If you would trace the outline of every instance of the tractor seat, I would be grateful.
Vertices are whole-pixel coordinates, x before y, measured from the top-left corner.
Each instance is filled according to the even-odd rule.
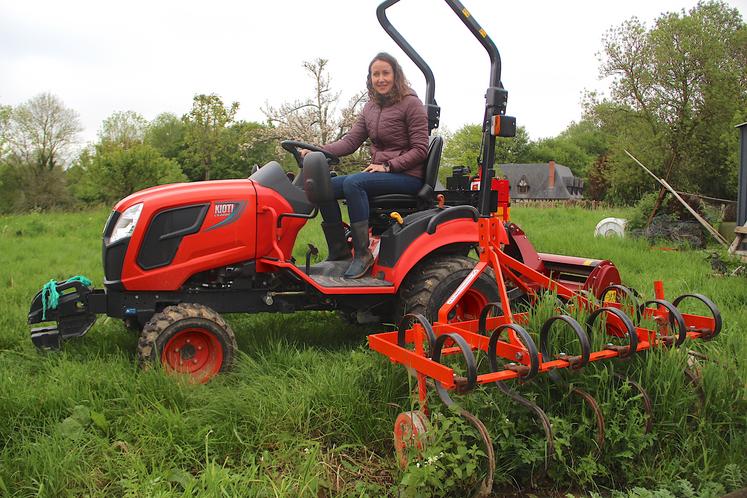
[[[443,146],[443,139],[440,135],[430,137],[425,169],[424,182],[423,186],[416,195],[404,194],[386,194],[375,196],[369,198],[370,213],[369,222],[375,233],[382,233],[391,223],[390,213],[396,211],[403,216],[431,207],[435,201],[435,189]]]

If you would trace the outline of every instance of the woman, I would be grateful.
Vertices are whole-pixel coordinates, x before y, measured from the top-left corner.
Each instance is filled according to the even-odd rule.
[[[397,60],[387,53],[378,53],[368,67],[367,86],[369,99],[350,131],[340,140],[323,146],[323,150],[338,156],[348,155],[356,151],[366,139],[370,139],[371,163],[359,173],[331,178],[336,199],[345,198],[347,202],[355,256],[344,275],[347,279],[363,277],[373,265],[373,257],[369,249],[369,196],[393,193],[415,194],[422,188],[428,144],[428,132],[427,119],[423,104],[410,87]],[[328,261],[350,260],[351,254],[346,242],[339,204],[336,200],[319,207],[324,221],[322,226],[329,249]]]

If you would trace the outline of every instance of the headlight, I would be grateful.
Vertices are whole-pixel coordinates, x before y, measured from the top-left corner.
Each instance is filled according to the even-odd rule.
[[[125,210],[117,222],[112,232],[109,243],[111,244],[123,238],[131,236],[135,228],[141,213],[143,204],[139,203]]]

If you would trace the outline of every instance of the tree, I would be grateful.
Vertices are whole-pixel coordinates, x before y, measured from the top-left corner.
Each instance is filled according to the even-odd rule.
[[[39,170],[45,170],[50,171],[57,167],[63,167],[69,156],[72,146],[76,144],[78,135],[82,130],[77,113],[73,110],[65,107],[63,103],[54,95],[47,93],[42,93],[15,108],[10,115],[9,126],[5,137],[10,148],[10,152],[16,163],[35,167]]]
[[[161,155],[167,158],[176,160],[182,156],[186,147],[185,138],[187,125],[182,119],[171,113],[162,113],[157,116],[148,126],[145,132],[144,141],[159,151]]]
[[[718,1],[700,2],[690,13],[668,13],[659,17],[650,30],[634,18],[611,30],[604,37],[600,76],[613,78],[611,97],[607,100],[589,99],[586,112],[613,138],[609,160],[610,173],[623,185],[612,184],[613,193],[628,202],[635,201],[640,192],[653,189],[653,182],[636,172],[638,168],[621,150],[626,147],[679,190],[693,190],[719,197],[735,196],[735,171],[737,166],[728,148],[737,141],[732,127],[747,116],[747,29],[738,11]],[[608,131],[621,132],[621,137]]]
[[[2,124],[3,136],[0,140],[0,150],[2,182],[0,184],[0,196],[3,200],[0,210],[7,212],[67,206],[71,201],[65,181],[64,169],[71,154],[81,128],[76,111],[68,108],[56,97],[47,93],[43,93],[12,109],[5,107],[0,111]]]
[[[223,151],[225,144],[224,135],[228,126],[232,123],[239,106],[239,102],[233,102],[230,106],[225,107],[220,97],[214,94],[207,95],[201,94],[194,97],[192,110],[182,118],[186,125],[185,136],[186,147],[183,156],[183,170],[191,180],[209,180],[214,177],[220,177],[215,170],[218,165],[216,161]]]
[[[94,155],[89,149],[83,152],[76,163],[68,172],[69,177],[75,180],[71,185],[76,198],[87,203],[114,202],[135,192],[156,185],[187,181],[176,161],[164,157],[152,146],[140,143],[127,148],[98,145]]]
[[[147,120],[141,115],[133,111],[127,111],[123,112],[115,112],[103,121],[102,128],[99,132],[99,139],[101,144],[112,144],[124,148],[128,148],[134,145],[143,143],[148,125]]]
[[[607,138],[601,130],[590,120],[583,120],[578,123],[572,123],[557,137],[542,139],[532,144],[527,155],[530,162],[547,162],[553,160],[560,164],[568,166],[577,177],[587,177],[588,171],[599,161],[601,156],[605,156],[608,148]]]
[[[327,59],[319,58],[312,62],[304,62],[303,66],[314,83],[313,95],[308,98],[282,104],[278,107],[266,105],[262,110],[271,126],[267,128],[267,139],[278,143],[282,140],[291,139],[318,145],[323,145],[338,140],[348,132],[354,123],[367,97],[367,91],[358,92],[338,111],[340,92],[333,92],[331,85],[331,79],[328,74]],[[364,149],[344,159],[339,169],[346,171],[368,163],[369,159]]]
[[[482,136],[482,125],[473,125],[465,125],[454,133],[446,136],[445,145],[442,158],[442,167],[468,166],[473,173],[477,172],[478,157],[481,152]],[[531,149],[528,133],[524,127],[518,127],[516,136],[512,138],[496,138],[495,164],[504,163],[518,163],[527,162]]]

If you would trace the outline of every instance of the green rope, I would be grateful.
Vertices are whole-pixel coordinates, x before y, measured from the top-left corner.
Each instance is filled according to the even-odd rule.
[[[57,290],[57,282],[53,279],[52,279],[44,285],[41,292],[42,302],[42,321],[46,320],[46,310],[56,309],[59,303],[59,294]],[[77,281],[86,286],[90,286],[92,284],[91,280],[84,276],[79,275],[70,278],[61,284]]]

